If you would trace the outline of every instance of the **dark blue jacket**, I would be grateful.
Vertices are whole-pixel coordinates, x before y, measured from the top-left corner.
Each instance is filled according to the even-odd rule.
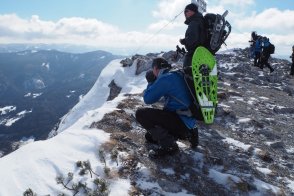
[[[259,38],[255,41],[255,45],[254,50],[256,52],[261,52],[262,48],[262,43],[260,38]]]
[[[183,109],[183,110],[187,109],[192,102],[189,92],[188,88],[185,83],[185,82],[181,73],[171,71],[171,72],[160,70],[164,73],[160,73],[158,77],[155,82],[149,83],[144,93],[143,99],[146,104],[152,104],[160,100],[163,96],[165,100],[164,110],[173,111]],[[195,118],[182,115],[179,115],[182,120],[188,128],[192,129],[196,124],[196,120]]]

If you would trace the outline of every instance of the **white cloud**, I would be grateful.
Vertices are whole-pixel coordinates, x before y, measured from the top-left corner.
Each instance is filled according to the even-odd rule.
[[[255,1],[253,0],[236,0],[238,1],[234,0],[222,0],[219,2],[221,5],[238,6],[239,8],[241,7],[250,6],[248,5],[253,5]]]
[[[180,12],[184,10],[185,6],[192,2],[189,0],[160,0],[157,10],[153,11],[153,16],[157,18],[170,20],[174,18],[176,15],[180,14]]]
[[[0,15],[0,27],[1,31],[0,36],[9,39],[28,39],[32,40],[43,39],[67,39],[67,37],[80,36],[84,36],[95,37],[106,34],[113,34],[117,32],[118,28],[113,26],[94,19],[76,18],[78,17],[70,18],[63,18],[56,22],[40,20],[39,16],[34,15],[29,19],[25,20],[20,18],[17,15],[13,14],[11,15]]]
[[[146,53],[148,48],[151,49],[147,52],[152,52],[152,48],[158,51],[162,50],[174,49],[177,43],[178,37],[161,33],[155,36],[154,34],[134,31],[132,32],[122,32],[118,27],[104,23],[95,19],[89,19],[73,17],[74,18],[63,18],[55,22],[42,20],[37,16],[33,16],[29,19],[23,19],[13,14],[11,15],[0,15],[0,43],[37,43],[62,44],[66,43],[71,44],[76,44],[91,45],[103,49],[105,48],[110,49],[124,48],[135,53],[144,51]]]
[[[149,25],[147,29],[154,32],[160,31],[161,29],[168,30],[173,30],[177,28],[181,28],[182,29],[186,26],[183,21],[179,22],[175,21],[173,22],[166,20],[161,20],[156,23],[153,23]]]
[[[274,32],[283,34],[287,34],[290,32],[294,32],[294,11],[292,10],[288,10],[282,11],[278,9],[274,8],[270,8],[258,14],[255,13],[251,16],[247,18],[239,19],[237,24],[236,22],[236,24],[238,28],[243,29],[260,29],[269,32]]]

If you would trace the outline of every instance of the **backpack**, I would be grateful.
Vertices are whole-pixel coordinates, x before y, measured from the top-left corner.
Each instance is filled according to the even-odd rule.
[[[231,31],[231,26],[229,22],[225,20],[226,15],[228,14],[228,11],[225,11],[223,15],[208,13],[204,16],[204,24],[206,31],[206,38],[207,38],[204,46],[212,53],[214,54],[220,49],[222,44],[226,42],[225,41],[229,35]]]
[[[191,97],[192,102],[189,107],[189,109],[191,112],[194,118],[199,121],[204,121],[204,120],[200,106],[198,101],[196,97],[195,98],[196,94],[194,85],[194,81],[192,75],[192,67],[185,67],[185,68],[174,70],[182,75],[186,85],[189,91],[190,99]],[[178,102],[182,103],[181,101],[176,99]]]
[[[274,54],[275,50],[275,48],[274,44],[270,43],[269,42],[268,50],[269,54]]]

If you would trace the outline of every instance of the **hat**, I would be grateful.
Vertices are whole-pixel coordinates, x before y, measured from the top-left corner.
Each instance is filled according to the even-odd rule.
[[[196,13],[198,12],[198,6],[196,4],[190,3],[192,4],[188,4],[185,8],[185,10],[190,10]]]
[[[156,67],[155,66],[159,69],[166,68],[171,68],[171,66],[164,58],[160,57],[156,58],[155,58],[152,63],[152,68]]]

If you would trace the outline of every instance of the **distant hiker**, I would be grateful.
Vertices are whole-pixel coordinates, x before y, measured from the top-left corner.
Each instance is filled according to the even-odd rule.
[[[189,106],[192,102],[189,92],[182,75],[178,72],[174,71],[170,71],[171,66],[164,58],[155,58],[152,63],[152,69],[146,73],[146,79],[148,84],[143,96],[145,104],[152,104],[157,102],[162,98],[164,98],[165,102],[163,109],[147,108],[141,108],[136,111],[136,119],[147,131],[145,138],[147,142],[159,144],[159,148],[149,152],[150,157],[158,157],[166,155],[171,155],[177,152],[179,149],[176,143],[176,139],[188,139],[190,142],[192,147],[197,147],[198,143],[198,130],[196,127],[196,120],[192,116],[190,110],[185,106]]]
[[[262,40],[262,51],[261,55],[260,68],[263,69],[265,64],[268,68],[269,68],[271,73],[275,70],[270,66],[270,65],[268,61],[270,57],[270,54],[272,54],[271,47],[270,48],[271,42],[270,44],[269,38],[265,37],[263,37]]]
[[[292,58],[292,63],[290,75],[294,76],[294,44],[292,47],[292,55],[289,57]]]
[[[184,12],[186,19],[184,23],[189,26],[188,27],[185,34],[185,38],[179,40],[180,43],[186,47],[187,53],[186,53],[183,65],[184,67],[189,66],[191,66],[192,59],[194,51],[195,51],[198,46],[204,45],[206,38],[206,36],[204,24],[204,20],[203,16],[198,10],[198,6],[192,3],[186,6]]]
[[[262,43],[261,36],[259,36],[255,31],[251,33],[251,40],[248,42],[252,42],[253,52],[254,62],[254,66],[259,66],[260,62],[261,53],[262,49]]]

